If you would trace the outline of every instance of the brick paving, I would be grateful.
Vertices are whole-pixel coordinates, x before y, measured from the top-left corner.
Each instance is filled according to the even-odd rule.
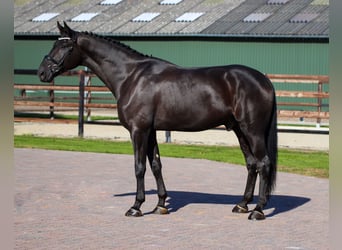
[[[249,221],[246,215],[233,214],[231,211],[236,202],[240,200],[245,184],[246,172],[244,167],[205,160],[179,159],[162,157],[164,178],[169,193],[168,206],[171,214],[162,216],[150,214],[156,204],[155,183],[150,170],[146,171],[146,201],[141,208],[145,216],[138,218],[128,218],[123,215],[134,202],[135,181],[132,156],[123,155],[56,151],[34,149],[14,149],[16,182],[15,191],[14,222],[15,249],[238,249],[329,249],[328,236],[328,180],[317,178],[284,173],[279,173],[277,186],[274,194],[265,211],[267,219],[263,221]]]

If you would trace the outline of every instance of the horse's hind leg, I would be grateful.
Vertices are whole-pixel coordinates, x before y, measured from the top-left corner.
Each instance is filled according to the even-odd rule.
[[[147,154],[152,171],[154,176],[156,180],[158,197],[159,199],[156,208],[152,211],[156,214],[168,214],[168,210],[165,206],[165,201],[167,197],[167,194],[164,182],[162,175],[162,166],[161,164],[159,150],[156,137],[156,131],[151,131],[150,136],[149,134],[148,147]]]
[[[253,199],[254,191],[257,177],[256,164],[256,160],[251,152],[248,142],[244,136],[239,129],[234,130],[236,134],[240,144],[240,147],[245,157],[248,174],[247,181],[244,194],[242,201],[237,204],[233,209],[232,212],[237,213],[247,213],[248,211],[248,203],[252,201]]]
[[[259,188],[259,199],[257,204],[248,218],[251,220],[260,220],[265,219],[265,214],[264,216],[263,210],[267,203],[270,195],[269,187],[269,180],[271,164],[269,157],[266,155],[260,160],[258,160],[257,166],[257,170],[259,174],[260,181]]]
[[[263,210],[266,205],[269,198],[270,192],[270,175],[271,163],[267,154],[266,144],[265,143],[264,136],[261,132],[256,134],[246,136],[249,143],[251,151],[256,161],[255,168],[256,174],[259,174],[259,199],[256,206],[252,211],[248,218],[251,220],[261,220],[265,219],[265,214],[264,216]]]

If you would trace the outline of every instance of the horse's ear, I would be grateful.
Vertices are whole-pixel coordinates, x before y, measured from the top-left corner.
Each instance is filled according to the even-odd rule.
[[[64,28],[57,20],[57,26],[61,34],[63,33]]]
[[[63,22],[64,26],[64,27],[58,22],[57,21],[57,26],[59,30],[62,37],[69,37],[74,40],[75,40],[75,31],[74,31],[69,27],[65,21]]]
[[[65,21],[63,22],[64,24],[64,29],[67,30],[68,33],[72,33],[73,32],[71,28],[69,27]]]

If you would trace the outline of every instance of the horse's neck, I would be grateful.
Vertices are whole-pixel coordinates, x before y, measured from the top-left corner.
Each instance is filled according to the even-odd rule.
[[[79,46],[82,52],[83,56],[83,60],[82,64],[86,66],[92,70],[105,84],[112,92],[117,99],[119,99],[121,86],[132,72],[132,61],[138,61],[139,54],[130,54],[120,45],[113,44],[100,38],[96,38],[84,36],[80,39]]]

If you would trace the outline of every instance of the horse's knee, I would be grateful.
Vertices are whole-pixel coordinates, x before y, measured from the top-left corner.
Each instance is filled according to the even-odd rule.
[[[139,167],[136,167],[135,172],[136,178],[140,179],[143,178],[144,178],[146,170],[146,168],[141,166],[137,166]]]

